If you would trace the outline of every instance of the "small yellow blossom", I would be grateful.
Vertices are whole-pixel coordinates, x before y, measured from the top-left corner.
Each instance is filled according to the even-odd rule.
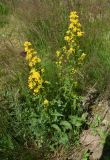
[[[41,88],[43,87],[38,86],[40,87],[35,88],[33,91],[33,92],[35,95],[39,93]]]
[[[30,73],[36,72],[36,69],[35,68],[31,68]]]
[[[69,29],[66,33],[66,34],[70,34],[71,31]]]
[[[74,28],[74,24],[72,22],[69,26],[69,30],[70,29]]]
[[[77,27],[79,27],[80,29],[81,25],[80,23],[79,23],[77,23]]]
[[[37,57],[37,63],[40,63],[41,61],[41,59]]]
[[[74,18],[78,18],[77,12],[76,11],[72,11],[71,13],[70,11],[70,19],[72,18],[76,19]]]
[[[65,36],[64,39],[67,41],[69,41],[69,36]]]
[[[75,74],[77,71],[75,68],[72,68],[72,74]]]
[[[33,86],[33,82],[29,82],[28,87],[31,89],[33,89],[34,85]]]
[[[49,102],[46,98],[43,103],[43,105],[47,106],[48,104],[49,106]]]
[[[32,56],[32,54],[28,54],[27,52],[26,59],[27,61],[31,60]]]
[[[29,65],[31,67],[32,67],[38,63],[42,62],[41,61],[41,59],[36,56],[34,56],[31,60],[29,59],[30,60]]]
[[[67,50],[66,46],[65,46],[62,48],[64,52]]]
[[[75,32],[78,30],[75,26],[73,29],[74,33]]]
[[[24,49],[25,52],[28,52],[29,50],[30,49],[26,46]]]
[[[59,66],[62,62],[60,61],[58,62]]]
[[[76,25],[77,25],[78,21],[78,19],[70,19],[70,21],[73,27]]]
[[[73,53],[74,51],[75,53],[75,49],[71,47],[68,51],[69,54]]]
[[[28,41],[27,40],[24,44],[24,47],[27,47],[33,45]]]
[[[59,52],[61,51],[57,51],[56,53],[57,57],[59,57],[61,53]]]
[[[78,33],[77,31],[77,36],[80,37],[84,35],[84,32],[79,31]]]

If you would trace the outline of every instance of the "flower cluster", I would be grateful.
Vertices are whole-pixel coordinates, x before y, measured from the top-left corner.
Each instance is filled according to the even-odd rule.
[[[81,31],[81,24],[79,22],[77,13],[75,11],[70,13],[70,17],[69,17],[70,19],[70,23],[68,29],[67,33],[66,31],[65,41],[66,41],[70,44],[74,42],[75,42],[75,38],[78,37],[79,37],[83,36],[84,32]]]
[[[38,94],[41,88],[42,88],[43,80],[41,75],[44,69],[42,67],[41,69],[38,67],[39,69],[36,68],[37,64],[40,65],[38,64],[42,61],[41,60],[37,55],[37,52],[32,48],[32,44],[30,42],[26,41],[24,44],[24,49],[26,53],[26,59],[30,68],[30,71],[28,79],[28,86],[32,91],[33,89],[33,93],[36,94]]]
[[[64,39],[66,43],[64,47],[63,46],[61,50],[56,52],[57,60],[56,65],[57,63],[57,66],[61,68],[62,66],[66,64],[70,64],[72,67],[71,71],[72,73],[76,73],[76,69],[75,68],[76,68],[81,64],[82,64],[83,61],[86,55],[85,53],[81,53],[81,50],[79,49],[78,38],[83,36],[84,34],[85,33],[81,31],[81,25],[78,19],[79,18],[76,11],[72,12],[71,11],[69,18],[70,23],[68,27],[68,29],[64,38]],[[72,65],[74,64],[74,65],[74,69]]]
[[[26,41],[24,44],[24,48],[26,53],[26,59],[28,62],[30,68],[31,66],[31,68],[35,66],[36,64],[41,62],[41,59],[37,56],[37,52],[30,46],[32,46],[30,42]]]

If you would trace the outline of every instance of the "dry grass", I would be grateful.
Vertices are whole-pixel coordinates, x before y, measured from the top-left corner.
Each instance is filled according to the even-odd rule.
[[[25,38],[23,32],[21,28],[22,24],[17,18],[14,12],[12,13],[14,14],[8,15],[9,23],[2,28],[0,28],[0,33],[1,37],[0,42],[0,90],[4,90],[5,87],[5,90],[8,86],[12,87],[13,85],[16,86],[16,79],[18,75],[22,72],[25,65],[22,58],[21,57],[20,52],[23,50],[22,45],[24,41]]]

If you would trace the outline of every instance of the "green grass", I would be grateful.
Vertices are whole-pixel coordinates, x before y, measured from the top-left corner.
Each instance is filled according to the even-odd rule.
[[[0,27],[3,28],[7,23],[8,25],[8,16],[10,12],[10,9],[7,4],[6,4],[2,2],[0,2]]]
[[[6,17],[9,13],[9,9],[8,5],[2,2],[0,2],[0,15],[6,15]]]
[[[86,21],[84,25],[85,35],[85,36],[81,44],[82,44],[83,47],[85,52],[87,53],[87,60],[85,64],[84,70],[85,74],[86,82],[88,85],[92,85],[96,84],[96,87],[101,91],[106,88],[109,84],[110,76],[109,69],[110,71],[110,57],[109,59],[110,53],[109,54],[110,45],[110,41],[109,24],[110,26],[109,10],[107,4],[107,0],[105,3],[105,1],[100,5],[102,5],[100,9],[101,11],[101,13],[99,12],[94,15],[91,16],[92,20],[88,19],[88,18],[84,20]]]
[[[81,85],[82,85],[89,87],[93,86],[95,84],[96,88],[100,90],[100,91],[105,89],[106,88],[107,88],[110,77],[109,71],[110,67],[109,49],[110,43],[110,33],[109,28],[110,24],[109,11],[109,2],[106,0],[105,1],[101,0],[100,2],[96,0],[92,0],[94,1],[73,1],[75,2],[69,1],[64,3],[63,0],[61,3],[57,1],[53,1],[52,3],[49,1],[39,2],[39,4],[36,0],[34,6],[33,3],[29,3],[30,7],[28,5],[30,13],[30,14],[34,14],[32,18],[29,14],[28,16],[24,7],[23,8],[24,8],[23,13],[20,9],[19,17],[22,16],[22,19],[28,28],[25,28],[27,39],[29,39],[34,45],[39,52],[39,53],[52,55],[53,56],[56,50],[63,46],[64,42],[63,38],[67,28],[69,11],[74,10],[78,11],[82,25],[85,35],[83,39],[81,40],[80,44],[83,50],[87,55],[87,59],[84,66],[81,71],[85,78],[82,81]],[[24,6],[27,4],[24,1]],[[53,6],[57,6],[55,7],[53,9]],[[37,8],[37,10],[34,9]]]

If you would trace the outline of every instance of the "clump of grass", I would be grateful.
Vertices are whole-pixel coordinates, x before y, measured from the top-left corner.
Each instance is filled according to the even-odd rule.
[[[42,2],[38,1],[34,1],[34,4],[33,2],[29,2],[29,4],[25,2],[21,5],[23,5],[23,7],[19,6],[18,10],[20,14],[19,13],[19,17],[21,15],[25,24],[27,27],[25,31],[27,37],[29,41],[31,41],[37,49],[39,49],[41,53],[44,52],[51,51],[49,52],[54,51],[63,45],[64,42],[62,40],[66,31],[67,25],[68,23],[67,18],[68,12],[68,8],[65,3],[58,1],[46,1]],[[25,6],[28,6],[28,9],[30,13],[30,15],[28,14],[26,9]],[[33,16],[33,17],[31,16],[32,14]],[[23,8],[23,13],[22,11]],[[46,53],[42,53],[44,54]]]
[[[2,2],[0,2],[0,27],[4,27],[7,23],[8,25],[8,17],[10,10],[7,4],[6,4]]]
[[[81,44],[86,53],[88,53],[87,60],[83,69],[84,71],[84,78],[85,76],[84,82],[86,86],[88,86],[96,84],[97,89],[101,92],[107,88],[109,84],[110,76],[109,72],[110,68],[109,48],[110,44],[110,38],[109,27],[110,23],[109,12],[108,1],[99,1],[101,2],[95,1],[91,2],[91,6],[89,0],[88,2],[82,3],[80,7],[81,7],[83,16],[81,19],[86,33],[84,39],[83,38]],[[86,8],[84,11],[84,7]]]
[[[26,33],[27,37],[42,54],[46,54],[53,57],[52,52],[64,45],[63,37],[66,31],[68,21],[67,20],[67,14],[70,10],[74,9],[78,11],[80,15],[80,19],[82,23],[84,31],[85,31],[85,36],[80,42],[80,44],[85,52],[88,53],[87,60],[83,69],[83,75],[85,75],[81,77],[85,77],[82,81],[82,88],[88,87],[93,85],[96,84],[96,86],[100,91],[107,87],[108,86],[108,82],[110,78],[109,70],[110,66],[109,53],[109,46],[110,42],[109,29],[110,20],[109,15],[109,3],[107,0],[105,1],[83,1],[85,0],[79,1],[71,1],[65,2],[62,0],[61,2],[57,1],[51,1],[53,2],[47,1],[42,2],[34,0],[34,3],[30,2],[29,3],[24,2],[23,8],[23,10],[20,3],[20,10],[18,6],[18,11],[21,11],[23,20],[28,27],[27,26]],[[25,6],[26,4],[30,13],[30,15],[26,13]],[[105,72],[107,73],[105,76]],[[22,13],[21,8],[23,11]],[[34,16],[29,16],[32,15]]]
[[[7,4],[0,2],[0,15],[8,15],[9,13],[9,8]]]

